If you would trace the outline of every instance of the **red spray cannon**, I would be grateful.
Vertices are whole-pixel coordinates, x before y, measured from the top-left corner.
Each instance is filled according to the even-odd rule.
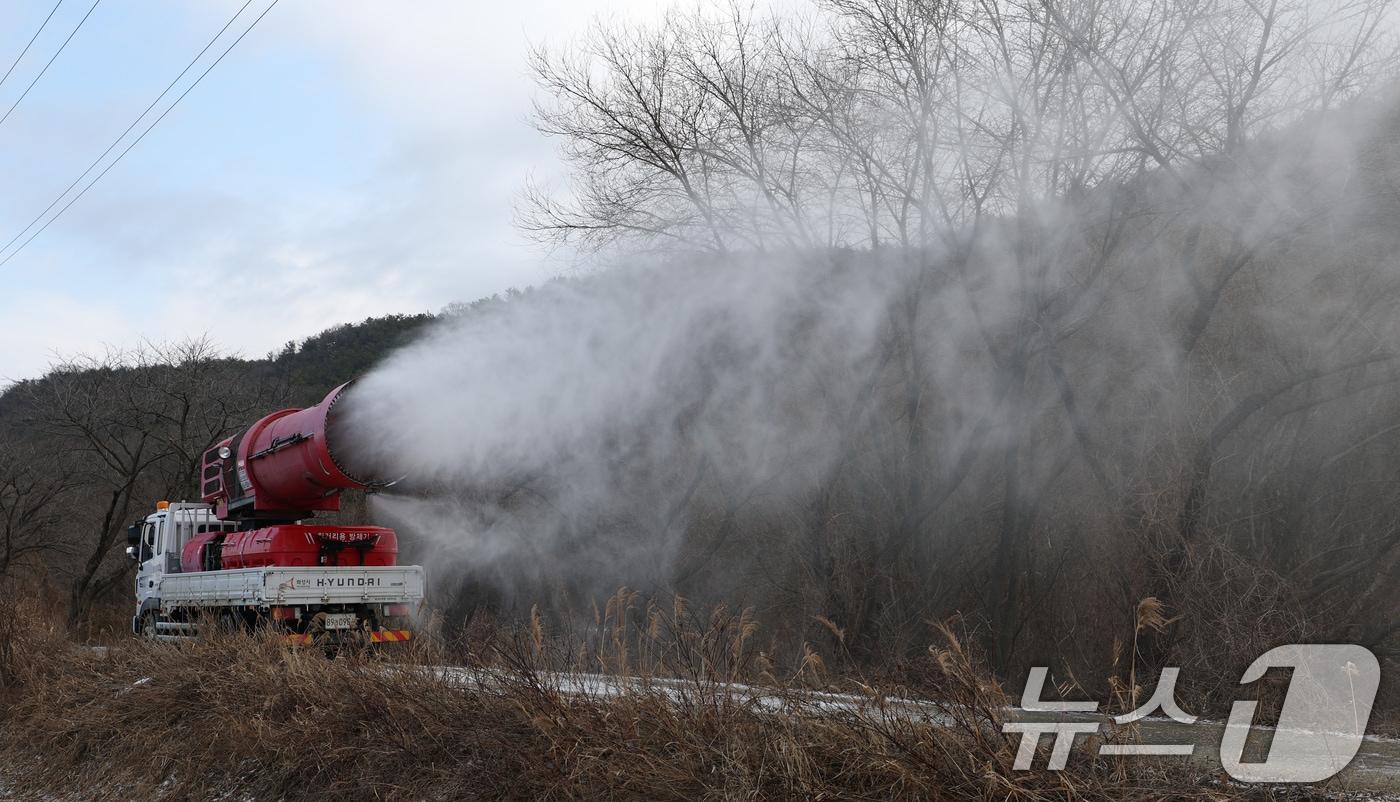
[[[343,428],[343,411],[352,382],[333,389],[320,404],[303,409],[286,409],[268,415],[204,453],[201,487],[204,502],[213,505],[219,519],[289,522],[308,517],[314,512],[339,510],[341,492],[346,489],[372,489],[392,484],[369,475],[351,459],[355,450]]]

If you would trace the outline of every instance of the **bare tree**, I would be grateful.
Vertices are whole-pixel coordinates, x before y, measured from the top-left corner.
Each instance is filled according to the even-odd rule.
[[[19,435],[9,434],[0,438],[0,576],[10,576],[17,564],[65,551],[62,535],[63,526],[70,521],[71,492],[76,486],[76,481],[59,456],[39,443],[27,442]]]
[[[82,502],[69,505],[73,522],[90,533],[77,539],[73,547],[85,555],[73,576],[69,616],[72,625],[85,621],[94,602],[129,578],[130,568],[126,560],[112,560],[130,519],[157,497],[191,498],[195,493],[202,452],[276,400],[276,390],[258,382],[238,363],[219,355],[205,339],[174,345],[151,345],[129,352],[110,352],[102,357],[80,357],[55,367],[45,378],[24,385],[34,425],[72,465],[73,498]]]

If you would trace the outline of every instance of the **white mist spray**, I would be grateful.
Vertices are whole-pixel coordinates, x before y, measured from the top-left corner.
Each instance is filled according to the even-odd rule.
[[[839,454],[844,426],[862,388],[850,380],[878,360],[899,286],[900,268],[866,259],[857,267],[818,256],[694,261],[624,269],[582,279],[562,281],[445,322],[363,379],[355,391],[352,428],[368,433],[360,447],[409,478],[413,493],[377,497],[378,510],[397,525],[428,537],[479,567],[498,565],[503,572],[544,571],[602,582],[659,580],[670,568],[676,545],[699,499],[718,494],[733,503],[756,505],[816,482]]]

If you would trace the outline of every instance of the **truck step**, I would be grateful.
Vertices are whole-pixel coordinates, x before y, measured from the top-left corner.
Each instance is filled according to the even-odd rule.
[[[197,628],[193,623],[181,622],[157,621],[155,626],[156,630],[156,639],[164,641],[173,640],[186,640],[194,638],[197,634]]]

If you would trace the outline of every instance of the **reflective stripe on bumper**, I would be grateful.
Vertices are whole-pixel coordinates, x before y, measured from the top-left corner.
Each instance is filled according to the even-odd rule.
[[[390,630],[383,629],[369,633],[369,642],[374,643],[406,642],[411,640],[412,630]],[[313,644],[313,638],[312,634],[287,634],[282,637],[287,644],[299,646]],[[354,633],[350,630],[346,630],[347,634]]]

